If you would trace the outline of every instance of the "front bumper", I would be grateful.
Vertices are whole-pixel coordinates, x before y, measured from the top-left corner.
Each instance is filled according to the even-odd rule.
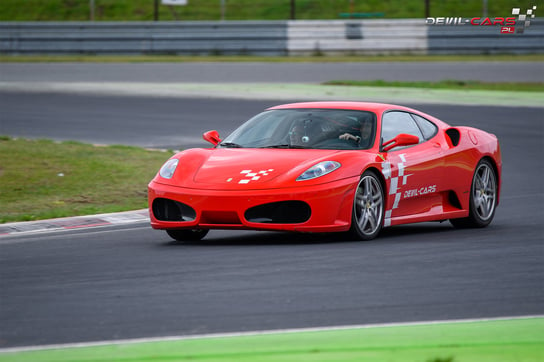
[[[359,178],[353,177],[318,185],[278,189],[237,191],[224,191],[186,188],[168,185],[153,181],[148,185],[148,194],[151,224],[154,229],[237,229],[276,230],[306,232],[335,232],[348,230],[350,226],[354,194]],[[255,213],[251,210],[261,210],[267,207],[254,208],[258,205],[281,204],[286,205],[298,205],[307,204],[309,213],[308,217],[302,217],[306,221],[300,222],[296,217],[289,221],[276,222],[272,220],[252,218],[247,216]],[[165,218],[157,207],[157,203],[163,203],[173,201],[191,209],[189,217],[173,221]],[[296,207],[294,212],[298,212],[299,207]]]

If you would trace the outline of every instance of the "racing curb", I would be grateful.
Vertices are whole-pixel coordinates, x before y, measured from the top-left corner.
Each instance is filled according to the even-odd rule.
[[[6,223],[0,225],[0,237],[21,234],[25,234],[66,230],[107,226],[137,223],[150,221],[148,208],[140,210],[93,215],[70,217],[54,219],[34,221]]]

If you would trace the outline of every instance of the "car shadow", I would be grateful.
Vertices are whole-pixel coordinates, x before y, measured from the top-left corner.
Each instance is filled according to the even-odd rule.
[[[332,243],[342,241],[348,241],[346,235],[335,233],[326,234],[322,233],[317,234],[305,233],[283,232],[269,231],[249,231],[232,236],[211,235],[211,233],[202,240],[196,241],[178,241],[172,240],[162,245],[168,246],[240,246],[263,245],[290,245],[297,244],[302,245]]]
[[[268,231],[251,231],[239,232],[231,236],[211,232],[203,240],[195,241],[179,241],[169,240],[160,244],[169,247],[178,246],[197,246],[201,247],[212,246],[242,246],[265,245],[304,245],[321,244],[344,243],[373,243],[396,242],[408,240],[413,240],[415,235],[419,240],[426,239],[436,240],[437,234],[451,233],[456,230],[448,223],[423,223],[419,224],[404,225],[385,228],[376,239],[369,241],[361,241],[353,238],[346,233],[303,233]]]
[[[422,223],[402,225],[390,227],[383,229],[380,234],[378,238],[381,239],[395,239],[400,237],[420,235],[422,236],[432,234],[451,232],[456,229],[448,222],[425,222],[427,223]]]

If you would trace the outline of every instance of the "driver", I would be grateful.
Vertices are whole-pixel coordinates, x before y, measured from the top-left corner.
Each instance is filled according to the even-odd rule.
[[[361,135],[354,135],[350,133],[345,133],[339,136],[339,139],[346,140],[350,140],[355,142],[361,147],[367,146],[370,144],[370,140],[372,132],[372,120],[367,118],[360,121],[360,126],[359,130]]]

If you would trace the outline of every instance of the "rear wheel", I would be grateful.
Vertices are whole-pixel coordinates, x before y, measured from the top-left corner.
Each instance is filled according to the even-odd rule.
[[[472,181],[469,208],[469,217],[460,219],[451,219],[450,222],[456,227],[471,227],[475,228],[487,226],[492,220],[494,216],[497,202],[497,178],[493,167],[489,161],[485,160],[481,160],[476,167]]]
[[[205,237],[210,230],[204,229],[194,229],[190,230],[165,230],[169,236],[177,241],[198,241]]]
[[[356,190],[353,204],[352,219],[352,223],[350,231],[353,236],[361,240],[370,240],[376,237],[382,228],[384,212],[384,192],[380,181],[374,172],[370,171],[366,171],[361,178]]]

